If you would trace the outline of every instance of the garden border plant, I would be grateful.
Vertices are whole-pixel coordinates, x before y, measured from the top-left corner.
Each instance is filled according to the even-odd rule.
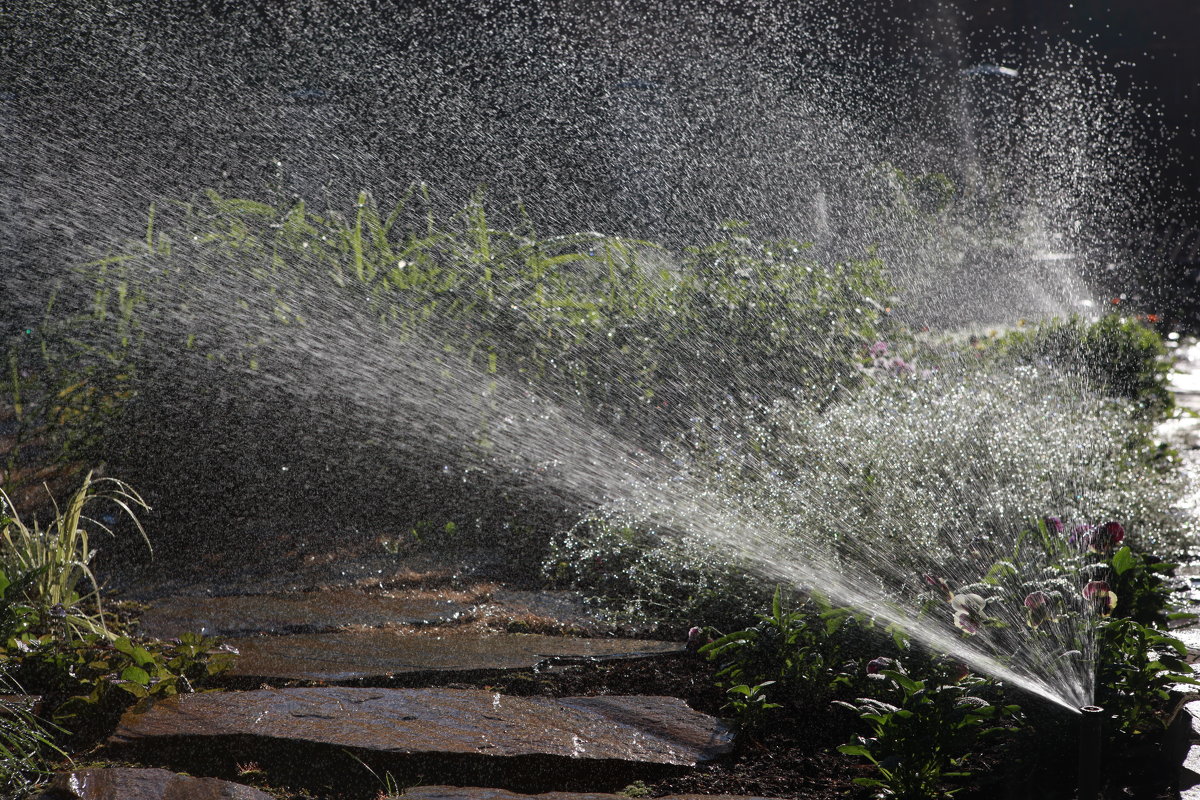
[[[8,496],[0,489],[0,624],[0,672],[26,691],[41,694],[41,704],[60,727],[30,729],[29,737],[14,737],[10,746],[25,762],[35,758],[30,747],[63,755],[56,742],[87,742],[114,724],[117,715],[134,702],[197,690],[232,665],[233,652],[222,648],[216,639],[188,633],[171,642],[131,637],[120,622],[115,624],[102,607],[100,586],[90,566],[95,550],[86,525],[115,537],[112,527],[84,513],[94,503],[109,503],[125,514],[138,535],[151,546],[136,512],[149,507],[129,485],[115,478],[96,478],[90,471],[63,507],[53,501],[54,515],[49,523],[28,525],[8,505]]]

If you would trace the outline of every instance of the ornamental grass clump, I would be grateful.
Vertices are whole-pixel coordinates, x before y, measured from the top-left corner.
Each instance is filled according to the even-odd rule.
[[[54,729],[36,716],[18,686],[0,669],[0,735],[0,797],[24,797],[51,769],[49,758],[67,756],[54,742]]]
[[[63,507],[53,500],[54,515],[44,528],[36,519],[28,525],[10,505],[7,494],[0,490],[4,511],[0,511],[0,595],[8,605],[19,602],[33,613],[33,625],[57,624],[78,635],[91,633],[109,636],[101,605],[100,588],[90,564],[96,552],[89,529],[115,535],[111,527],[85,513],[91,505],[102,502],[113,504],[129,518],[149,548],[150,542],[137,516],[137,510],[148,510],[149,506],[129,485],[115,478],[97,478],[90,471]],[[15,588],[20,597],[10,597]]]

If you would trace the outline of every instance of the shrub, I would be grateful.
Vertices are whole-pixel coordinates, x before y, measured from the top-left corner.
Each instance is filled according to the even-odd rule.
[[[898,663],[875,673],[887,699],[859,698],[855,704],[837,703],[856,712],[869,730],[869,734],[857,737],[855,742],[838,748],[841,753],[866,757],[877,769],[879,778],[856,778],[854,782],[877,790],[876,797],[903,800],[926,800],[954,794],[947,787],[947,781],[971,776],[968,766],[978,740],[1004,730],[995,723],[1019,713],[1017,706],[995,706],[979,694],[990,685],[987,680],[970,676],[956,680],[938,674],[921,681],[909,676]]]
[[[700,652],[718,663],[718,685],[725,690],[730,699],[726,707],[743,728],[752,730],[764,724],[766,711],[781,707],[793,713],[802,708],[820,708],[837,686],[850,683],[842,671],[847,636],[843,629],[852,624],[855,616],[849,609],[833,607],[818,598],[809,598],[800,610],[785,610],[781,589],[777,588],[772,601],[770,614],[761,616],[757,625],[724,635],[700,648]]]
[[[747,566],[739,567],[735,559],[719,563],[711,559],[711,545],[701,540],[660,534],[616,517],[587,516],[568,531],[553,538],[543,565],[544,576],[551,585],[584,589],[593,603],[604,607],[607,614],[637,625],[653,624],[667,630],[678,630],[700,622],[717,627],[740,626],[755,618],[755,613],[770,601],[770,588]]]
[[[1014,329],[995,339],[980,341],[991,361],[1027,364],[1048,364],[1082,382],[1090,389],[1101,395],[1130,401],[1142,419],[1152,422],[1165,418],[1174,407],[1173,397],[1168,387],[1169,359],[1167,350],[1161,336],[1153,329],[1135,319],[1110,313],[1091,323],[1075,315],[1067,319],[1056,319],[1024,329]]]
[[[155,211],[144,239],[126,244],[82,267],[26,350],[47,350],[59,373],[37,352],[27,353],[48,400],[56,386],[82,376],[115,411],[92,428],[99,414],[68,417],[70,453],[101,458],[157,501],[157,512],[187,547],[187,528],[218,502],[233,518],[257,513],[267,495],[282,509],[313,493],[328,498],[319,524],[369,525],[362,509],[386,495],[386,514],[402,523],[451,518],[464,535],[494,537],[520,512],[522,524],[538,531],[534,544],[514,547],[526,563],[538,563],[547,533],[575,521],[556,498],[534,507],[526,498],[497,503],[511,471],[557,454],[520,450],[498,469],[476,470],[480,459],[496,466],[496,436],[514,410],[496,399],[496,385],[530,396],[515,411],[533,416],[555,403],[631,446],[653,451],[697,418],[784,396],[820,406],[860,382],[863,353],[888,327],[884,265],[870,253],[825,264],[800,242],[755,242],[744,225],[728,224],[708,241],[673,252],[647,242],[587,232],[543,236],[516,212],[505,222],[477,196],[455,215],[440,215],[425,190],[416,189],[387,210],[365,192],[347,213],[317,213],[301,204],[286,209],[211,193]],[[222,447],[222,470],[213,470],[207,454]],[[271,461],[288,465],[289,473],[260,469]],[[460,481],[444,477],[462,467]]]
[[[1179,640],[1129,618],[1102,621],[1099,630],[1096,687],[1096,702],[1113,722],[1106,732],[1112,741],[1163,731],[1170,719],[1168,712],[1172,687],[1182,684],[1200,684],[1186,661],[1187,649]]]
[[[888,286],[879,260],[872,256],[827,266],[807,256],[807,246],[796,241],[753,242],[743,223],[727,223],[715,240],[672,254],[648,242],[592,233],[539,237],[523,216],[511,229],[499,228],[480,195],[445,222],[435,220],[428,192],[414,188],[383,216],[368,193],[361,193],[351,215],[313,213],[302,203],[286,209],[209,193],[166,218],[152,216],[146,240],[86,265],[84,285],[91,288],[91,322],[82,341],[104,353],[167,343],[146,340],[171,337],[169,353],[177,357],[181,348],[253,368],[267,365],[274,349],[290,343],[289,326],[312,324],[327,303],[351,308],[402,334],[434,330],[437,341],[481,370],[522,376],[552,394],[583,398],[590,408],[634,428],[678,425],[733,395],[765,400],[798,393],[822,403],[837,386],[854,382],[862,349],[879,336]]]

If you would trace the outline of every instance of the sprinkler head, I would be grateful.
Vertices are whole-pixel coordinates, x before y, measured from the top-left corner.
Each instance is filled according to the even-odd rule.
[[[1079,745],[1079,763],[1077,800],[1098,800],[1101,782],[1101,755],[1103,708],[1093,705],[1088,705],[1080,708],[1081,717]]]

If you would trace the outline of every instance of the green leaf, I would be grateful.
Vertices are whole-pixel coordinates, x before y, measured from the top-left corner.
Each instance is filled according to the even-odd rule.
[[[150,692],[147,687],[135,682],[125,682],[125,683],[116,684],[123,690],[132,695],[136,698],[141,699],[148,697]]]
[[[842,753],[848,755],[856,755],[871,758],[871,753],[869,749],[862,745],[847,744],[837,747],[837,750]]]
[[[143,686],[147,686],[150,681],[150,677],[148,673],[139,667],[132,666],[124,668],[121,673],[121,679],[127,681]]]
[[[895,682],[909,693],[915,693],[924,689],[924,684],[914,680],[908,676],[895,670],[881,670],[879,674]]]
[[[1111,565],[1116,574],[1120,575],[1137,565],[1137,560],[1128,546],[1124,546],[1113,555],[1111,561]]]
[[[135,646],[131,655],[139,665],[144,667],[155,663],[155,656],[144,648],[139,646]]]

